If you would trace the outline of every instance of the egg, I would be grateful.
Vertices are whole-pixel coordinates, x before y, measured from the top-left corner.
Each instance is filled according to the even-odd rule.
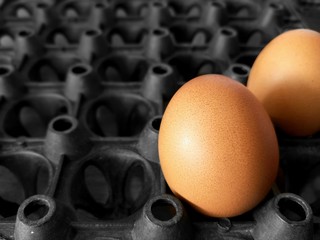
[[[214,217],[232,217],[248,211],[257,205],[267,194],[272,186],[277,174],[279,159],[279,153],[277,141],[274,129],[269,117],[261,104],[247,88],[239,83],[225,76],[212,74],[213,75],[203,75],[187,82],[176,92],[168,104],[163,116],[159,131],[158,146],[161,169],[168,185],[174,194],[183,201],[189,204],[202,214]]]
[[[275,125],[284,132],[289,135],[302,137],[312,135],[320,130],[320,34],[312,30],[304,29],[295,29],[281,34],[270,42],[261,52],[256,59],[249,75],[247,86],[252,93],[261,101]]]

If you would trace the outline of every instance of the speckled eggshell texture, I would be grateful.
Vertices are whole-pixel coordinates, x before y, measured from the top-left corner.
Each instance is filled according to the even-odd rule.
[[[161,167],[165,178],[170,188],[175,195],[191,205],[200,212],[206,215],[216,217],[230,217],[242,214],[256,206],[268,193],[276,177],[279,160],[278,145],[274,129],[269,117],[261,104],[246,87],[223,75],[203,75],[187,82],[178,90],[169,103],[164,113],[159,132],[159,139],[158,144]]]
[[[308,136],[313,134],[320,130],[320,34],[312,30],[304,29],[298,29],[285,32],[274,39],[264,48],[255,61],[250,72],[247,86],[265,107],[275,125],[282,129],[286,133],[293,136]]]

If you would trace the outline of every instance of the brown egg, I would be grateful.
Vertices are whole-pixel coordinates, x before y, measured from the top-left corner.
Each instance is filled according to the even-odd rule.
[[[306,136],[311,135],[320,130],[320,34],[314,31],[305,29],[299,29],[286,32],[278,36],[267,45],[258,56],[252,67],[249,77],[247,86],[262,103],[269,114],[274,124],[290,135],[297,136]]]
[[[173,193],[205,215],[217,217],[230,217],[242,214],[256,206],[268,193],[277,175],[279,157],[277,141],[273,126],[269,117],[261,104],[246,87],[223,75],[203,75],[187,82],[178,90],[169,103],[164,113],[159,132],[159,141],[158,145],[161,167],[165,178]]]

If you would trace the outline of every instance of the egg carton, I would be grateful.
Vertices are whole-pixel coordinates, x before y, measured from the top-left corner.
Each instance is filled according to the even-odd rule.
[[[264,201],[251,211],[238,217],[217,219],[202,216],[176,198],[169,190],[160,169],[157,146],[158,131],[164,109],[175,91],[188,80],[198,75],[209,73],[222,73],[246,85],[251,65],[263,46],[280,33],[290,29],[306,27],[308,23],[297,9],[296,2],[273,1],[233,0],[219,1],[173,0],[167,1],[127,0],[41,0],[9,0],[1,2],[0,15],[0,176],[1,180],[0,239],[114,239],[293,239],[319,239],[319,198],[316,188],[319,158],[317,136],[307,139],[290,138],[278,132],[284,183],[282,194],[271,191]]]

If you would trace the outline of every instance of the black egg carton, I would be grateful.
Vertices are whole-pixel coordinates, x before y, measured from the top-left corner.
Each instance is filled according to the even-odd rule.
[[[317,180],[320,164],[319,137],[303,138],[290,138],[279,132],[282,176],[279,187],[283,193],[274,188],[259,206],[240,216],[232,218],[211,218],[200,215],[176,198],[167,187],[159,165],[157,141],[161,117],[168,102],[178,88],[191,78],[208,73],[225,74],[246,85],[250,68],[259,52],[269,41],[282,32],[293,28],[309,27],[309,23],[302,12],[298,1],[210,0],[170,0],[166,1],[130,0],[8,0],[1,3],[0,12],[0,206],[0,239],[90,239],[94,240],[143,239],[255,239],[259,240],[270,239],[310,240],[320,238],[320,199],[317,187]]]

